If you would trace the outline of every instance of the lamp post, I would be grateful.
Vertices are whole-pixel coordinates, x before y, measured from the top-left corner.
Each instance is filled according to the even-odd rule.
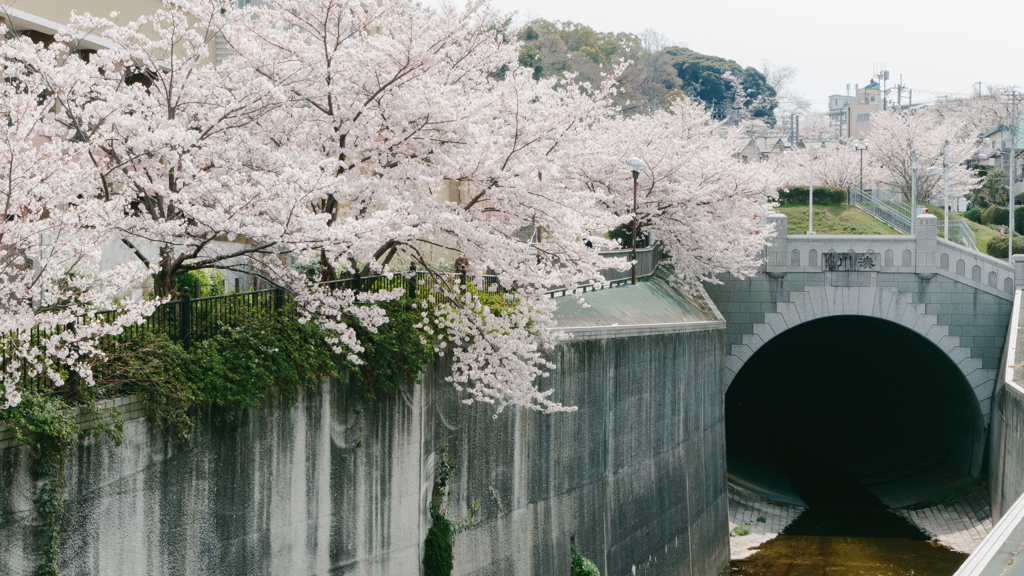
[[[634,184],[633,197],[633,217],[632,244],[631,259],[632,263],[631,274],[631,280],[632,284],[636,285],[636,251],[637,229],[637,194],[639,171],[647,165],[639,158],[634,157],[627,160],[626,164],[632,168],[632,172]]]
[[[863,152],[869,147],[870,141],[866,139],[861,140],[854,140],[853,142],[855,150],[860,151],[860,189],[863,194],[864,189],[863,184]]]
[[[945,175],[946,171],[945,167],[939,167],[938,166],[927,168],[924,172],[925,175],[932,176],[941,174]],[[948,240],[948,180],[947,178],[946,199],[947,206],[944,210],[945,217],[944,238]]]

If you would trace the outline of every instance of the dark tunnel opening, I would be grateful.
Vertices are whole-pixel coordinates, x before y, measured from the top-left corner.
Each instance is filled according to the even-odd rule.
[[[813,506],[872,507],[880,502],[892,508],[918,503],[980,471],[985,433],[978,401],[958,366],[931,341],[904,326],[885,320],[859,316],[839,316],[815,320],[790,329],[765,344],[746,362],[726,392],[726,430],[729,479],[735,484],[771,499]]]

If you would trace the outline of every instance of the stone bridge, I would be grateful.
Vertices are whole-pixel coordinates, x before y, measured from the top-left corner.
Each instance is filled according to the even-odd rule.
[[[793,474],[787,468],[813,459],[824,468],[852,474],[890,506],[912,502],[980,471],[994,388],[1012,306],[1016,276],[1012,265],[937,237],[937,219],[931,215],[918,216],[915,236],[788,236],[785,215],[772,215],[778,234],[767,252],[766,264],[753,278],[720,277],[721,284],[706,284],[707,292],[727,322],[724,381],[731,480],[772,497],[799,503],[786,477]],[[776,454],[784,448],[801,454]]]

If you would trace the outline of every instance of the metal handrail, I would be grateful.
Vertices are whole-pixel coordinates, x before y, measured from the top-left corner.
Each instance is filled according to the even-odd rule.
[[[880,189],[873,190],[870,195],[856,187],[851,187],[850,194],[850,203],[904,234],[911,234],[911,205],[900,200],[893,194]],[[949,220],[949,240],[956,242],[977,251],[977,237],[963,220]]]
[[[870,195],[856,187],[850,187],[850,203],[900,232],[908,235],[911,230],[911,209],[910,205],[900,200],[892,194],[881,190],[873,190]]]
[[[978,251],[977,244],[977,237],[964,220],[949,220],[949,237],[946,239],[952,241],[962,244],[975,251]]]

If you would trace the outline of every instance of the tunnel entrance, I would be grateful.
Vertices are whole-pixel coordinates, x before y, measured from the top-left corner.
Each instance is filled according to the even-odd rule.
[[[726,392],[726,428],[729,481],[770,499],[812,506],[872,507],[880,503],[890,507],[911,505],[927,499],[980,471],[985,432],[977,398],[956,364],[928,339],[897,323],[864,316],[838,316],[814,320],[787,330],[762,346],[744,365]]]

